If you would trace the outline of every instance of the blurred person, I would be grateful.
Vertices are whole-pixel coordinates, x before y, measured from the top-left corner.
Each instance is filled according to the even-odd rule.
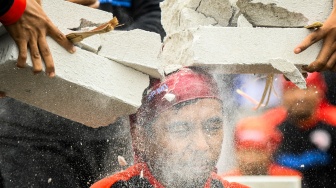
[[[98,0],[100,1],[99,5],[99,9],[110,12],[118,18],[120,24],[124,24],[120,27],[117,27],[116,30],[127,30],[140,29],[160,34],[162,39],[165,35],[165,32],[162,26],[161,21],[161,14],[160,3],[164,0]]]
[[[268,124],[265,118],[255,116],[257,117],[248,117],[243,119],[238,122],[236,128],[235,127],[234,140],[235,152],[238,164],[237,168],[222,175],[223,177],[228,176],[253,176],[259,175],[282,176],[302,176],[300,172],[280,165],[274,162],[273,156],[278,147],[282,140],[282,134],[274,125]]]
[[[303,174],[305,186],[310,188],[321,187],[330,188],[336,186],[336,121],[336,107],[328,103],[325,97],[327,87],[321,73],[309,73],[306,80],[307,84],[307,90],[302,90],[289,81],[283,81],[283,87],[284,91],[282,99],[282,106],[278,108],[268,111],[263,115],[271,122],[277,124],[284,137],[283,141],[279,147],[275,158],[278,163],[285,166],[298,170]]]
[[[176,72],[172,73],[164,78],[160,81],[154,81],[144,92],[142,103],[135,116],[135,128],[133,136],[134,145],[138,155],[138,163],[121,172],[101,180],[94,184],[91,188],[138,187],[154,187],[158,188],[169,187],[183,187],[187,188],[202,187],[224,187],[228,188],[241,187],[246,187],[236,183],[230,183],[220,178],[215,172],[215,166],[219,157],[223,138],[223,105],[221,101],[216,83],[210,75],[201,70],[193,68],[182,68]]]
[[[52,37],[55,41],[69,52],[74,54],[75,50],[75,47],[57,27],[52,23],[36,0],[2,0],[0,3],[0,22],[2,23],[9,34],[13,38],[19,49],[19,54],[17,64],[18,67],[23,68],[26,66],[27,53],[29,48],[33,65],[33,72],[38,73],[42,71],[42,61],[44,61],[46,69],[44,70],[49,77],[55,77],[55,69],[52,55],[46,40],[46,35]]]

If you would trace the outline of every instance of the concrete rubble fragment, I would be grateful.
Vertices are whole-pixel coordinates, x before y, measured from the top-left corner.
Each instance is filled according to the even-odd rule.
[[[186,66],[197,66],[206,67],[220,73],[284,73],[290,78],[296,78],[292,81],[298,83],[302,82],[299,70],[293,69],[294,65],[300,70],[301,65],[306,65],[315,59],[321,46],[321,42],[319,42],[300,54],[294,54],[292,50],[300,41],[304,37],[309,34],[309,30],[301,28],[274,28],[224,27],[202,26],[201,27],[189,29],[182,32],[176,33],[166,38],[164,42],[164,48],[160,56],[165,64],[180,64]],[[283,63],[282,66],[272,66],[272,62],[274,63],[275,58],[277,63]]]
[[[228,25],[233,13],[231,4],[229,0],[165,0],[160,4],[162,11],[162,17],[161,21],[167,35],[190,28],[195,27],[202,25],[211,25],[226,26]]]
[[[236,4],[240,11],[247,19],[251,24],[255,26],[274,27],[302,27],[317,21],[322,22],[328,17],[332,9],[333,5],[331,0],[313,1],[301,1],[281,0],[283,1],[275,0],[237,0]]]
[[[155,78],[160,78],[161,74],[159,70],[160,68],[160,64],[158,60],[158,57],[162,47],[161,39],[159,34],[136,29],[129,31],[115,31],[100,35],[102,40],[102,46],[98,53],[98,55],[102,56],[138,70],[147,74]]]

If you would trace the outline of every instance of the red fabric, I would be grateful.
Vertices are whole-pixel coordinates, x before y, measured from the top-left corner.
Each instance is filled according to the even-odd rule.
[[[121,180],[126,181],[131,179],[131,178],[135,176],[140,176],[142,170],[143,172],[143,177],[147,179],[154,188],[164,188],[164,186],[154,178],[154,177],[150,172],[146,164],[144,163],[139,163],[130,167],[124,171],[120,172],[109,177],[103,179],[95,183],[90,187],[93,188],[109,188],[115,183]],[[247,188],[249,187],[236,183],[230,183],[223,179],[215,173],[212,173],[211,178],[207,182],[204,188],[210,188],[211,180],[212,179],[216,179],[221,181],[226,188]]]
[[[317,123],[315,122],[321,121],[326,123],[332,126],[336,126],[336,106],[332,105],[325,100],[323,100],[318,106],[314,115],[314,116],[311,120],[312,125],[310,126],[305,126],[308,127],[313,127]],[[267,119],[268,122],[270,122],[275,125],[279,125],[286,119],[287,115],[287,111],[282,107],[278,107],[270,110],[264,113],[262,116]]]
[[[308,73],[308,77],[305,79],[307,84],[307,87],[314,87],[318,89],[320,91],[324,93],[327,91],[327,86],[323,77],[322,74],[318,73],[319,72],[316,72],[312,73]],[[283,84],[283,89],[286,90],[292,88],[297,88],[297,86],[290,81],[286,81],[282,76]]]
[[[14,0],[13,5],[11,7],[4,15],[0,16],[0,22],[5,26],[13,24],[18,21],[24,12],[26,8],[26,0]]]
[[[136,121],[138,125],[142,126],[147,123],[152,121],[159,113],[179,103],[190,100],[194,99],[203,98],[214,98],[220,100],[219,92],[216,83],[212,77],[212,76],[203,71],[199,69],[193,68],[183,68],[178,71],[171,74],[165,77],[161,82],[158,80],[152,84],[152,86],[145,95],[142,100],[142,104],[138,111],[136,115]]]
[[[273,176],[298,176],[302,177],[302,174],[298,171],[293,169],[278,165],[279,164],[272,163],[274,164],[271,164],[268,170],[268,175]],[[234,176],[243,176],[243,175],[239,169],[235,169],[233,170],[228,172],[221,175],[221,177]]]
[[[234,136],[235,140],[235,148],[256,148],[274,151],[278,146],[282,140],[282,135],[280,131],[275,128],[275,124],[272,124],[261,116],[262,117],[251,117],[245,118],[238,122],[236,127]]]

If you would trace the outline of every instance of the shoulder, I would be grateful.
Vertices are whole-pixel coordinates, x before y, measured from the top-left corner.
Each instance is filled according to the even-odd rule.
[[[139,167],[139,163],[138,165],[134,165],[123,171],[115,174],[111,176],[105,178],[101,180],[100,180],[92,185],[91,188],[109,188],[113,185],[119,181],[127,181],[131,179],[131,178],[135,176],[140,175]]]
[[[274,163],[274,164],[271,165],[269,169],[269,175],[274,176],[298,176],[302,177],[302,175],[299,171],[286,167],[279,165]]]

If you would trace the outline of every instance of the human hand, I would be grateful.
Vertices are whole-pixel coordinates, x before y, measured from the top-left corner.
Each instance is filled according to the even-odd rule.
[[[97,0],[66,0],[73,3],[84,5],[87,6],[94,8],[98,8],[99,6],[99,1]]]
[[[294,49],[294,53],[298,54],[303,51],[316,42],[323,39],[323,45],[315,61],[311,62],[307,67],[303,67],[303,70],[310,72],[319,71],[330,70],[336,72],[336,11],[334,8],[330,15],[323,25],[323,26],[317,29],[310,34]]]
[[[29,48],[33,65],[33,72],[38,73],[42,71],[42,60],[43,58],[46,67],[45,72],[50,77],[55,77],[55,69],[53,59],[48,45],[46,39],[47,35],[51,36],[54,40],[69,52],[74,54],[75,50],[75,47],[66,37],[51,21],[44,12],[39,4],[34,0],[27,0],[26,7],[25,11],[19,20],[15,24],[4,26],[8,32],[12,37],[18,46],[19,50],[19,54],[17,62],[17,66],[22,68],[26,66],[27,52],[27,45]]]

